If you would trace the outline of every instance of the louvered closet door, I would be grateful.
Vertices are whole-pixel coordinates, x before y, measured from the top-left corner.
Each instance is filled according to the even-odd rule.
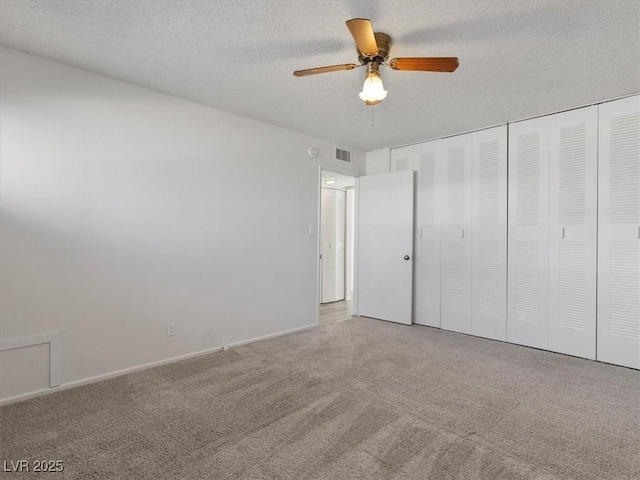
[[[471,165],[471,134],[442,139],[443,167],[441,174],[442,195],[441,263],[441,328],[464,333],[471,333]]]
[[[441,140],[431,141],[414,146],[414,166],[417,171],[416,196],[416,236],[415,243],[416,247],[415,264],[415,294],[414,323],[436,327],[440,327],[440,211],[439,198],[440,164],[442,160]]]
[[[548,349],[548,238],[549,116],[509,125],[509,150],[508,279],[507,336],[508,342]]]
[[[473,166],[472,183],[473,198],[472,217],[472,311],[471,334],[479,336],[506,341],[507,277],[507,126],[503,126],[473,133],[472,162]]]
[[[640,369],[640,97],[636,96],[600,105],[599,110],[599,200],[598,265],[597,359],[603,361]]]
[[[596,346],[596,304],[597,216],[597,107],[593,106],[550,116],[549,235],[549,350],[595,360]]]
[[[413,146],[407,146],[405,147],[395,148],[391,150],[391,160],[390,164],[391,172],[404,171],[413,169]]]

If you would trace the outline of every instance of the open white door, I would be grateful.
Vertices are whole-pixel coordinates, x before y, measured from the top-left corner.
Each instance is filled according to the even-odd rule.
[[[414,188],[413,169],[391,173],[360,177],[358,188],[359,228],[358,243],[358,315],[407,324],[412,324],[413,256],[413,230]]]

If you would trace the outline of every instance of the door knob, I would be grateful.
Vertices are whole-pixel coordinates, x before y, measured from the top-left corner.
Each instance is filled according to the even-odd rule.
[[[406,261],[410,260],[410,256],[409,255],[405,255],[404,258],[404,260],[408,260]]]

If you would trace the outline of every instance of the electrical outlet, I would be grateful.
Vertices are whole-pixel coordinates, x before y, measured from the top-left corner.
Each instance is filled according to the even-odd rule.
[[[174,336],[176,332],[176,322],[169,322],[167,326],[167,336]]]

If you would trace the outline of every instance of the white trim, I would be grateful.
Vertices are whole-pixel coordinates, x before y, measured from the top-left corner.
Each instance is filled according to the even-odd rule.
[[[178,356],[141,365],[99,375],[71,382],[61,385],[54,390],[50,389],[43,389],[6,398],[0,400],[0,406],[18,402],[32,398],[38,397],[52,393],[98,382],[112,378],[159,366],[208,354],[219,352],[223,350],[223,346],[219,346],[192,353]]]
[[[318,237],[317,242],[317,253],[316,257],[317,263],[317,303],[318,307],[317,320],[317,324],[319,325],[322,290],[321,267],[320,256],[322,252],[321,233],[321,226],[322,212],[321,208],[322,202],[322,188],[326,188],[322,186],[322,172],[334,173],[354,178],[354,185],[346,188],[354,190],[354,216],[353,220],[354,234],[354,247],[353,256],[354,260],[352,273],[354,286],[352,296],[352,315],[357,317],[358,259],[358,230],[359,226],[358,219],[358,186],[359,178],[365,175],[357,175],[354,173],[344,173],[338,170],[332,170],[333,167],[328,167],[320,164],[319,168],[318,199],[318,220],[317,233]],[[345,301],[347,296],[345,287]],[[303,329],[309,327],[301,327]]]
[[[321,242],[322,232],[322,175],[323,169],[322,164],[318,166],[317,198],[318,202],[317,211],[316,236],[316,291],[317,295],[316,304],[316,325],[319,325],[322,288],[322,277],[321,279],[322,265],[321,257],[322,251],[322,244]]]
[[[358,289],[359,279],[358,275],[359,261],[359,186],[359,178],[356,178],[354,189],[354,216],[353,220],[354,228],[354,247],[353,256],[354,260],[353,267],[353,282],[352,305],[352,316],[358,316]]]
[[[64,390],[90,384],[155,367],[180,361],[208,354],[215,353],[232,348],[301,331],[307,330],[317,326],[317,323],[291,329],[246,340],[232,343],[227,345],[215,347],[188,354],[178,356],[141,365],[99,375],[63,384],[54,390],[49,388],[26,393],[3,399],[0,399],[0,406],[2,406]],[[51,340],[59,339],[58,333]],[[5,343],[1,344],[4,350]],[[36,337],[44,337],[44,335],[40,335]]]
[[[49,344],[49,388],[57,387],[62,383],[61,358],[61,344],[60,331],[56,332],[13,338],[0,342],[0,352],[10,350],[45,344]]]
[[[443,136],[396,146],[390,148],[391,150],[428,142],[463,135],[468,133],[472,133],[497,127],[511,124],[547,116],[553,115],[564,112],[602,104],[612,102],[623,99],[636,96],[639,93],[633,93],[599,101],[587,103],[576,107],[572,107],[559,110],[513,120],[508,120],[492,126],[475,129],[469,131],[461,132]]]
[[[317,324],[310,324],[305,326],[299,327],[275,333],[253,338],[224,345],[224,350],[231,348],[237,347],[256,342],[286,335],[310,329],[317,326]]]
[[[509,121],[507,122],[508,124],[520,122],[543,117],[580,109],[592,106],[597,106],[606,103],[608,103],[636,96],[639,94],[637,93],[633,93],[625,95],[604,100],[593,102],[586,103],[576,107],[571,107],[563,109],[558,111],[554,111],[545,113],[531,117],[527,117]]]

